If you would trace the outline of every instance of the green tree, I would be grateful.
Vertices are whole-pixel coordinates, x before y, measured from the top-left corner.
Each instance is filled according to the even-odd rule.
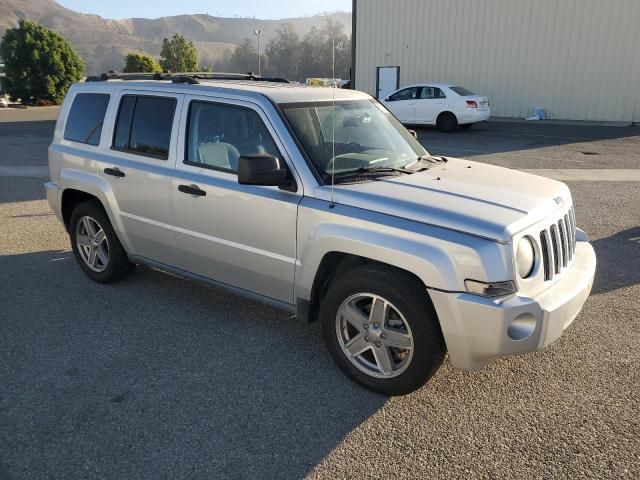
[[[145,53],[141,53],[129,52],[125,59],[125,65],[122,72],[129,73],[157,73],[162,71],[161,66],[149,55]]]
[[[163,70],[173,72],[193,72],[198,70],[198,65],[197,52],[193,42],[185,40],[185,37],[179,34],[174,34],[170,39],[164,38],[162,46],[160,64]]]
[[[301,60],[301,44],[299,36],[292,24],[283,24],[277,31],[277,36],[268,43],[265,52],[268,59],[268,67],[269,71],[277,75],[290,79],[298,79]]]
[[[232,71],[239,73],[246,73],[251,72],[258,73],[258,53],[253,40],[246,38],[242,44],[238,46],[230,58],[229,63]]]
[[[84,64],[81,58],[64,38],[41,25],[29,20],[21,20],[17,28],[7,30],[0,44],[0,57],[4,59],[6,77],[5,82],[5,89],[12,99],[20,98],[25,103],[49,103],[58,104],[62,102],[70,86],[81,79],[84,69]]]

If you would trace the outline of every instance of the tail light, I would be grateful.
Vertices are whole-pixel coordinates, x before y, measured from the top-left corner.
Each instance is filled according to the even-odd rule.
[[[477,108],[477,103],[476,101],[466,100],[467,108]]]

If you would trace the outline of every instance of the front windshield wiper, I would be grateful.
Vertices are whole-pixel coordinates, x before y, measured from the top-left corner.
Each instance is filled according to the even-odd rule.
[[[340,172],[336,172],[335,176],[340,177],[362,174],[389,173],[397,173],[410,174],[417,173],[413,170],[407,169],[403,167],[359,167],[361,168]]]

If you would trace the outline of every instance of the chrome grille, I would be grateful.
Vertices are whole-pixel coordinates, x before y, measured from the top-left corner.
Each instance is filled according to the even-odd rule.
[[[542,258],[542,262],[545,280],[551,280],[569,266],[575,254],[576,242],[576,234],[575,213],[572,207],[555,222],[539,233]]]

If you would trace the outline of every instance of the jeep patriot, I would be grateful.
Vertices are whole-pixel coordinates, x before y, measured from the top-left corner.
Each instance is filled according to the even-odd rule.
[[[211,283],[295,313],[300,320],[321,322],[323,338],[332,357],[345,373],[366,388],[389,395],[407,394],[423,385],[438,370],[447,352],[454,368],[479,369],[499,357],[538,350],[557,340],[578,314],[591,290],[596,266],[595,252],[578,226],[569,188],[560,182],[486,164],[430,154],[377,100],[359,91],[311,87],[248,75],[163,74],[101,76],[72,86],[61,109],[49,153],[50,181],[45,185],[49,204],[69,233],[73,252],[82,270],[94,281],[105,283],[120,280],[138,263]]]

